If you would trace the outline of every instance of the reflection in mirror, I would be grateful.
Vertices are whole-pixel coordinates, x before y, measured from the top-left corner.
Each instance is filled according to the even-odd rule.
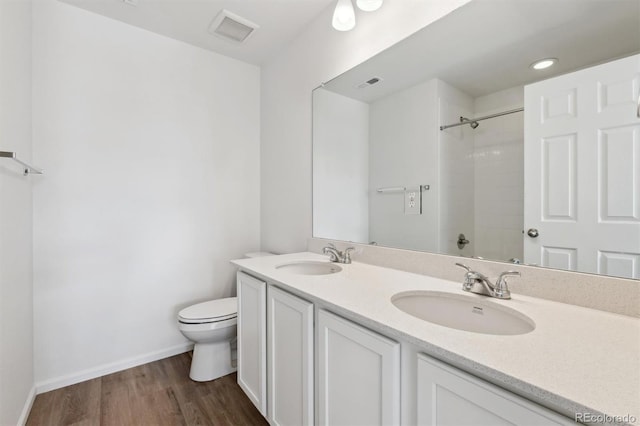
[[[536,265],[640,279],[640,115],[640,0],[526,0],[512,1],[474,0],[405,40],[313,91],[313,232],[316,237]],[[550,68],[535,70],[534,62],[550,58],[556,59]]]

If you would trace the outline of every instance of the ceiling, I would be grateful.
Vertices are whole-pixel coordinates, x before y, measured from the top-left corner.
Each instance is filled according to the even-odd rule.
[[[320,15],[324,9],[335,2],[335,0],[138,0],[136,7],[119,0],[60,0],[86,10],[215,52],[247,62],[259,65],[276,53],[298,35],[309,23]],[[261,26],[245,43],[239,44],[220,38],[208,32],[208,27],[218,13],[223,8]],[[327,25],[332,25],[328,20]]]
[[[474,0],[395,45],[326,84],[324,88],[364,102],[370,102],[433,78],[439,78],[472,96],[477,97],[504,89],[523,85],[617,58],[640,52],[640,0]],[[559,64],[544,71],[534,71],[528,67],[532,62],[547,57],[559,58]],[[381,77],[383,82],[359,90],[357,86],[373,77]]]

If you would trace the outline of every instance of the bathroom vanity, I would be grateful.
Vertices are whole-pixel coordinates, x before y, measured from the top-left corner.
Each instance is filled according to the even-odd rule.
[[[306,253],[238,261],[238,312],[239,384],[271,424],[342,424],[463,425],[604,423],[637,424],[640,417],[640,196],[640,92],[638,2],[511,2],[473,1],[331,80],[320,82],[313,92],[312,240]],[[523,276],[513,281],[511,299],[502,300],[463,292],[463,273],[453,266],[457,261],[493,278],[512,269]],[[325,244],[339,241],[355,248],[355,264],[337,264],[316,253],[324,252],[346,262]],[[545,71],[534,67],[540,58],[554,65]],[[506,295],[498,285],[492,295]],[[264,245],[277,250],[275,239]]]
[[[343,266],[328,262],[326,256],[309,252],[234,261],[238,271],[238,383],[271,424],[396,424],[408,425],[469,424],[573,424],[576,419],[580,422],[637,424],[640,416],[640,361],[637,354],[640,343],[640,322],[636,318],[515,294],[507,301],[462,292],[460,283],[357,262]],[[471,302],[479,323],[483,321],[483,307],[516,315],[531,327],[506,333],[490,328],[481,332],[464,330],[465,325],[444,326],[403,311],[396,299],[412,294],[433,295]]]

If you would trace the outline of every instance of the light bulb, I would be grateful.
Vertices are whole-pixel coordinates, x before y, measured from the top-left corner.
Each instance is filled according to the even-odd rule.
[[[357,3],[357,6],[360,10],[368,12],[377,10],[382,6],[383,0],[357,0],[356,5]]]
[[[355,12],[351,0],[338,0],[333,16],[332,24],[335,29],[339,31],[349,31],[355,27]]]

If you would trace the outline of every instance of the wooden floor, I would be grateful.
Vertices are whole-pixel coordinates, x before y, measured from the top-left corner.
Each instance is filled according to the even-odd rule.
[[[248,399],[236,383],[236,373],[207,383],[192,382],[188,376],[191,359],[190,352],[42,394],[37,396],[27,422],[27,426],[46,425],[249,425],[267,425],[266,421]]]

